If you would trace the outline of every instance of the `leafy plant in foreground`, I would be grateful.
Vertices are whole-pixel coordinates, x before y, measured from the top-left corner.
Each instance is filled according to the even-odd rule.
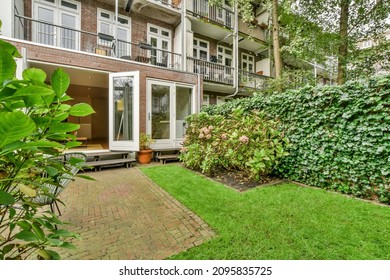
[[[21,259],[35,257],[41,259],[58,259],[59,255],[52,248],[59,247],[70,248],[74,246],[68,240],[78,236],[64,229],[57,229],[57,225],[63,224],[54,212],[46,211],[33,200],[40,195],[50,195],[45,185],[49,184],[59,186],[59,180],[70,172],[57,157],[67,148],[78,146],[80,143],[75,141],[75,136],[71,133],[80,127],[76,124],[64,122],[69,116],[85,116],[93,113],[93,109],[87,104],[82,103],[72,106],[62,103],[72,99],[65,93],[71,81],[68,75],[61,69],[55,71],[51,78],[51,86],[45,84],[46,74],[41,70],[32,68],[24,70],[22,81],[15,78],[16,63],[14,59],[21,56],[14,46],[4,41],[0,41],[0,259]],[[79,164],[78,160],[73,160],[68,163],[74,166]]]

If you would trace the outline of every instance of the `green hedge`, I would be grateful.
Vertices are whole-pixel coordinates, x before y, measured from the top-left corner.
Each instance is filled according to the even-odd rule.
[[[381,202],[390,203],[390,76],[382,76],[363,81],[354,81],[341,86],[305,87],[299,90],[291,90],[283,93],[270,95],[257,95],[251,98],[238,99],[220,106],[208,106],[203,110],[212,115],[229,115],[234,109],[241,107],[246,113],[254,109],[264,111],[269,118],[281,120],[281,127],[290,141],[289,156],[285,157],[276,172],[292,180],[324,188],[332,189],[366,198],[378,198]]]

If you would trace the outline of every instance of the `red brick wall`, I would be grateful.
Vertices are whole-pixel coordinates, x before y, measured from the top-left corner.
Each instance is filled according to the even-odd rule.
[[[137,44],[140,42],[144,42],[147,37],[147,23],[149,23],[171,30],[172,37],[171,46],[173,51],[174,33],[174,26],[158,20],[152,19],[136,13],[129,13],[124,10],[123,7],[119,7],[119,14],[131,18],[131,42]],[[92,33],[97,34],[97,9],[99,8],[114,12],[115,10],[115,6],[93,0],[82,0],[81,3],[81,30]],[[95,54],[97,46],[97,36],[82,33],[80,41],[80,49]],[[24,4],[25,8],[25,17],[32,17],[32,0],[25,0]]]

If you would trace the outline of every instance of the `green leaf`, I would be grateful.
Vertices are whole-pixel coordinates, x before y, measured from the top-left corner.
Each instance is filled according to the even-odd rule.
[[[0,50],[3,51],[4,51],[11,55],[12,57],[17,58],[21,58],[21,56],[16,47],[13,45],[9,43],[2,40],[0,40]]]
[[[43,82],[41,83],[45,82],[47,76],[45,72],[43,70],[35,68],[29,68],[24,70],[22,75],[23,77],[23,79],[32,81]]]
[[[30,242],[38,241],[37,237],[30,231],[26,230],[23,230],[15,235],[15,238],[25,241]]]
[[[72,132],[78,130],[80,127],[81,126],[77,124],[67,123],[56,123],[49,127],[48,135],[49,134],[57,133],[61,133]]]
[[[60,68],[60,69],[55,70],[51,78],[51,84],[57,96],[57,97],[61,97],[66,91],[68,88],[70,83],[70,79],[68,74]]]
[[[52,177],[53,177],[59,173],[58,169],[51,166],[46,166],[45,169],[49,176]]]
[[[82,143],[77,141],[70,141],[65,144],[65,148],[68,149],[80,146]]]
[[[38,239],[43,240],[45,240],[45,235],[43,231],[38,223],[33,223],[32,226],[32,228],[35,234],[38,238]]]
[[[3,84],[4,81],[11,79],[14,77],[14,74],[16,70],[16,61],[15,63],[13,56],[8,53],[4,51],[0,51],[0,84]]]
[[[11,244],[4,246],[3,251],[4,254],[6,254],[10,252],[16,245],[17,244]]]
[[[81,117],[89,115],[95,112],[92,107],[88,104],[84,103],[80,103],[73,106],[72,107],[69,111],[69,114],[72,116],[77,116]]]
[[[42,257],[44,260],[51,260],[52,258],[50,254],[45,250],[42,249],[38,251],[38,256]]]
[[[69,242],[62,242],[64,243],[60,245],[61,248],[72,249],[76,249],[76,246]]]
[[[51,259],[55,260],[59,260],[61,259],[59,254],[57,252],[50,250],[46,250],[46,251],[51,257]]]
[[[36,126],[32,119],[27,116],[22,112],[18,111],[19,112],[0,112],[0,147],[4,146],[15,141],[20,140],[29,135],[34,131]]]
[[[13,97],[26,96],[36,95],[39,96],[48,96],[53,94],[54,92],[51,88],[42,86],[30,85],[29,86],[22,88],[16,91]]]
[[[15,201],[14,197],[10,194],[4,191],[0,190],[0,205],[11,205],[15,203]]]
[[[20,221],[16,223],[18,226],[24,230],[29,230],[31,227],[29,223],[25,221]]]

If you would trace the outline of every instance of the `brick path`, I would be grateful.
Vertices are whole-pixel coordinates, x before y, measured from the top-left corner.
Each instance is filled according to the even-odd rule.
[[[62,213],[62,220],[72,223],[66,226],[69,230],[79,233],[82,237],[81,241],[75,241],[76,250],[59,250],[62,259],[163,259],[187,249],[200,244],[214,236],[213,232],[206,223],[193,213],[182,205],[166,192],[152,182],[135,167],[130,169],[122,168],[86,173],[97,181],[90,181],[78,178],[61,194],[60,199],[66,204],[66,208],[60,206]]]

